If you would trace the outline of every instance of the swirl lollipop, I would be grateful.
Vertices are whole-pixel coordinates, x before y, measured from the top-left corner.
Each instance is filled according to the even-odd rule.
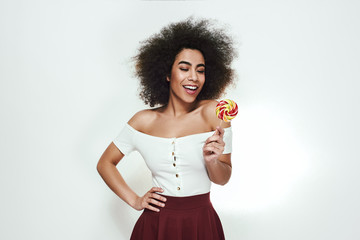
[[[217,104],[216,109],[216,114],[218,118],[226,122],[230,122],[236,116],[238,112],[238,108],[237,104],[233,101],[229,99],[223,99]]]

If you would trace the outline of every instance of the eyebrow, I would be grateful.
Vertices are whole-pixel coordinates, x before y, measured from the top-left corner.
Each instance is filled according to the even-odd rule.
[[[185,61],[181,61],[177,64],[179,65],[181,64],[185,64],[191,66],[193,65],[189,62]],[[198,63],[197,67],[205,67],[205,64],[201,64],[203,63],[199,64]]]

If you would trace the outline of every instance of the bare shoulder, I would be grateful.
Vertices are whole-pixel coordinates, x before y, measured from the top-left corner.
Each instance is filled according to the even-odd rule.
[[[201,112],[203,117],[210,126],[211,126],[212,130],[215,130],[217,126],[221,125],[224,128],[230,127],[230,122],[222,122],[221,124],[221,120],[216,116],[216,107],[218,103],[218,101],[214,100],[202,100],[199,104],[199,108],[201,108]]]
[[[137,112],[128,122],[128,124],[135,129],[139,131],[143,131],[149,127],[155,121],[157,117],[157,109],[147,109]]]

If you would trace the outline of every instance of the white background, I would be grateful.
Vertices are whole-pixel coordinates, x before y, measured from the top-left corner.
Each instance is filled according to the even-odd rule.
[[[0,7],[0,188],[0,239],[69,240],[128,239],[134,224],[140,213],[129,207],[108,188],[96,171],[96,164],[103,151],[133,114],[146,107],[137,96],[138,84],[133,75],[132,59],[140,42],[169,23],[191,16],[214,18],[227,25],[238,41],[239,57],[233,64],[238,74],[238,85],[224,96],[238,101],[240,114],[232,122],[234,131],[233,174],[229,183],[223,187],[212,186],[212,201],[222,221],[228,240],[300,240],[359,239],[360,206],[359,112],[360,4],[356,0],[236,1],[129,1],[92,0],[38,1],[0,0]],[[143,194],[151,184],[150,175],[138,153],[134,153],[117,166],[137,194]]]

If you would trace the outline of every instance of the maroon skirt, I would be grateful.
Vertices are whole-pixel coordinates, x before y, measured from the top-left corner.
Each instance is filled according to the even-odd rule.
[[[221,222],[210,201],[210,193],[186,197],[179,197],[165,196],[167,199],[163,208],[160,207],[160,212],[156,212],[146,209],[145,209],[135,225],[131,236],[131,240],[221,240],[225,239]]]

